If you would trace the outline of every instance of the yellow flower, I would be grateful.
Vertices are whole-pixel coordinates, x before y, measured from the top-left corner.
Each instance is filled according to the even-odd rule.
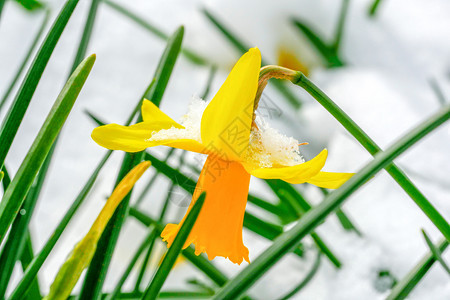
[[[298,152],[298,142],[293,139],[282,136],[273,130],[262,131],[254,123],[253,114],[255,96],[257,91],[261,60],[261,56],[258,48],[253,48],[243,55],[236,64],[220,89],[198,118],[185,118],[182,126],[161,111],[150,101],[144,100],[142,107],[143,122],[128,127],[115,124],[104,125],[93,130],[92,137],[98,144],[109,149],[132,152],[141,151],[149,147],[163,145],[200,153],[208,155],[200,175],[188,212],[201,193],[206,190],[206,201],[185,245],[195,244],[197,256],[204,251],[210,260],[219,255],[229,259],[234,263],[240,264],[244,259],[249,262],[248,249],[243,245],[242,234],[243,221],[249,186],[250,175],[265,179],[280,179],[293,184],[298,184],[308,182],[323,188],[337,188],[353,175],[348,173],[330,173],[321,171],[326,161],[327,153],[326,148],[312,160],[305,162]],[[178,224],[167,224],[161,235],[170,247],[184,219]]]

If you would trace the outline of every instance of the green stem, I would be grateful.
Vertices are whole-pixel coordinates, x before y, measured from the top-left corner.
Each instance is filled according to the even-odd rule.
[[[299,76],[293,83],[303,88],[325,108],[328,112],[332,114],[351,135],[372,155],[374,156],[381,151],[381,149],[336,103],[335,103],[322,91],[316,86],[304,75],[299,72]],[[445,219],[406,175],[402,170],[393,163],[390,163],[385,169],[427,216],[435,225],[439,229],[446,239],[450,241],[450,226]]]
[[[332,47],[336,53],[336,55],[339,51],[340,44],[341,42],[345,24],[347,17],[347,16],[349,5],[350,0],[343,0],[338,22],[336,29],[334,45],[333,43]]]
[[[381,2],[381,0],[374,0],[372,4],[369,9],[369,16],[373,17],[375,16]]]
[[[37,33],[28,50],[28,51],[14,77],[10,83],[5,93],[0,101],[0,110],[2,109],[14,87],[19,79],[28,62],[40,39],[49,20],[50,12],[47,8],[45,11],[45,15],[41,25]],[[5,0],[0,0],[0,1],[4,1]],[[0,9],[1,11],[1,6]]]
[[[418,283],[428,272],[435,262],[436,258],[434,254],[430,252],[399,282],[395,285],[391,292],[387,297],[386,300],[400,300],[405,299]],[[442,240],[436,248],[441,252],[442,252],[447,248],[449,244],[447,240]]]
[[[348,197],[369,180],[382,169],[429,133],[438,127],[450,118],[450,105],[427,120],[399,140],[392,146],[378,155],[370,162],[338,189],[330,193],[328,197],[316,207],[306,212],[302,218],[289,231],[285,232],[275,240],[273,244],[268,248],[259,256],[252,263],[220,289],[213,299],[236,299],[243,293],[265,273],[271,267],[289,252],[308,234],[317,227],[324,222],[327,217],[343,204]]]

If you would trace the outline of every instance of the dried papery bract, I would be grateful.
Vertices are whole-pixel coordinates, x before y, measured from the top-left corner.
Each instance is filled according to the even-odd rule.
[[[67,299],[78,280],[83,270],[89,265],[97,247],[97,243],[108,222],[114,213],[117,207],[125,196],[129,193],[137,181],[147,169],[151,163],[145,160],[135,167],[124,177],[111,194],[97,218],[86,235],[74,248],[66,261],[59,270],[50,288],[49,294],[45,298],[46,300]]]

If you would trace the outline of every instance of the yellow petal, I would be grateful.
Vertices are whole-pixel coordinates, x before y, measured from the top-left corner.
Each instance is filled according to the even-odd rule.
[[[207,146],[220,150],[223,159],[230,160],[238,160],[244,153],[248,146],[253,115],[253,107],[258,83],[261,60],[260,51],[256,48],[252,48],[240,58],[217,93],[206,108],[203,114],[201,124],[201,133],[202,143]]]
[[[248,194],[250,176],[239,162],[224,161],[212,155],[209,155],[202,170],[189,208],[183,220],[178,224],[168,224],[161,234],[163,240],[168,242],[168,247],[171,246],[186,216],[201,193],[206,190],[206,198],[202,209],[190,234],[184,246],[188,247],[192,242],[195,246],[195,254],[198,255],[205,252],[210,260],[217,256],[221,256],[227,258],[234,263],[240,264],[244,259],[249,263],[249,252],[243,243],[242,234],[243,222]]]
[[[319,172],[318,174],[307,180],[307,182],[317,186],[319,187],[331,189],[337,189],[354,175],[354,173],[343,173],[323,172]]]
[[[171,128],[174,125],[170,122],[162,122],[143,122],[129,126],[123,126],[116,124],[111,124],[98,127],[94,129],[91,136],[93,140],[101,146],[111,150],[120,150],[128,152],[138,152],[150,147],[162,145],[186,150],[195,152],[204,153],[205,147],[200,143],[194,140],[188,139],[169,139],[154,141],[149,141],[153,133],[165,129]]]
[[[281,179],[287,182],[294,184],[298,184],[303,183],[307,181],[314,176],[320,172],[324,165],[327,157],[327,150],[325,149],[316,156],[316,157],[308,161],[298,165],[288,167],[270,168],[266,168],[252,169],[246,166],[246,170],[252,175],[259,178],[266,179]]]
[[[141,111],[144,122],[151,122],[167,124],[173,124],[171,125],[177,128],[183,128],[183,127],[163,112],[152,102],[146,99],[144,99],[142,104]]]

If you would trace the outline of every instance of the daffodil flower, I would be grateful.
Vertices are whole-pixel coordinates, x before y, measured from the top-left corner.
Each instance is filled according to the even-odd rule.
[[[128,127],[115,124],[101,126],[93,130],[92,138],[100,145],[109,149],[131,152],[141,151],[149,147],[163,145],[200,153],[208,155],[201,172],[188,212],[201,193],[206,190],[205,203],[185,245],[194,244],[197,256],[204,251],[211,260],[217,256],[222,256],[238,264],[245,260],[249,263],[249,250],[243,245],[242,233],[243,221],[251,175],[264,179],[280,179],[293,184],[298,184],[308,182],[317,186],[327,188],[337,188],[353,174],[322,172],[327,156],[326,148],[310,161],[305,162],[299,153],[297,140],[282,135],[273,129],[254,125],[254,105],[260,72],[261,56],[258,48],[253,48],[241,57],[218,92],[207,106],[200,100],[190,106],[190,111],[179,124],[160,110],[150,101],[144,100],[142,107],[143,122]],[[161,235],[170,247],[184,219],[178,224],[167,224]]]

